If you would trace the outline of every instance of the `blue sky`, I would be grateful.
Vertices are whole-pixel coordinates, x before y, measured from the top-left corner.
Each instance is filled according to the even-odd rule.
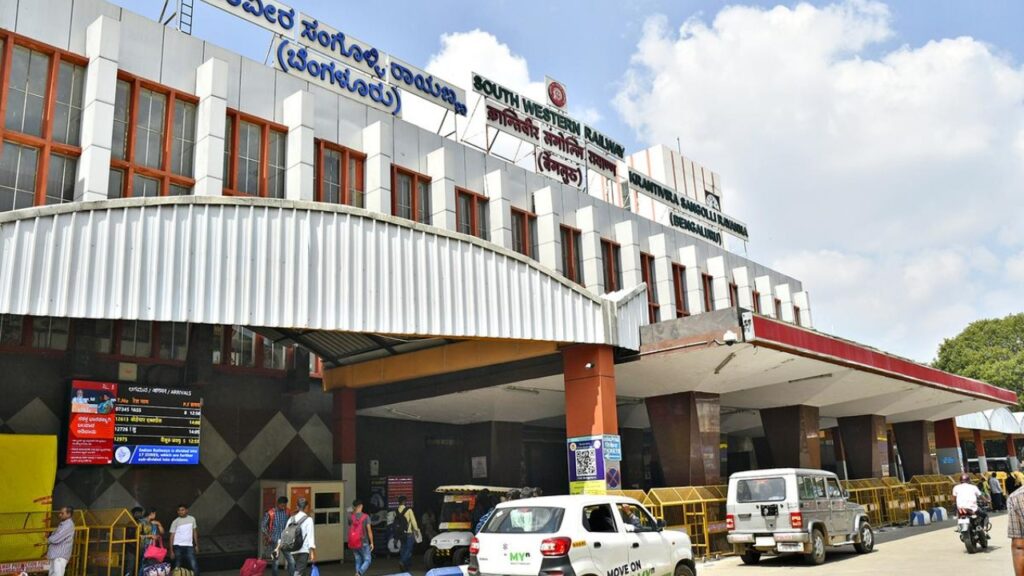
[[[375,3],[292,0],[291,5],[371,44],[456,83],[465,82],[470,68],[521,90],[534,90],[547,73],[568,87],[570,107],[634,150],[658,143],[674,146],[677,136],[686,155],[723,175],[723,209],[750,226],[749,257],[801,279],[810,294],[816,328],[922,361],[930,361],[942,339],[957,334],[969,321],[1020,312],[1024,282],[1024,165],[1024,2],[1013,0],[972,2],[843,0],[803,3],[639,0],[635,1],[393,2],[383,11]],[[267,52],[269,33],[196,0],[195,35],[261,61]],[[155,19],[163,0],[120,2]]]

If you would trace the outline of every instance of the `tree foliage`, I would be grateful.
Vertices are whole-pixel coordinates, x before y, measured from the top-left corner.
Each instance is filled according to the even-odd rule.
[[[944,340],[940,346],[934,366],[945,371],[976,379],[1020,393],[1024,391],[1024,313],[997,319],[978,320],[970,324],[957,336]]]

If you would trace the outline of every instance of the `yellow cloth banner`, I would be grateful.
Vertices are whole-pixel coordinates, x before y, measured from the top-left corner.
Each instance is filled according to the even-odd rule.
[[[0,563],[18,562],[45,558],[45,532],[32,532],[47,528],[47,517],[52,505],[52,495],[57,465],[57,437],[51,435],[0,434],[0,503],[0,559]]]

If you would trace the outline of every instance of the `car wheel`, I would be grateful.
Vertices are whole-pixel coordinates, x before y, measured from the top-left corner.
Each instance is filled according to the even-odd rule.
[[[452,566],[460,566],[468,564],[468,550],[465,548],[458,548],[453,551],[452,560]]]
[[[805,558],[806,562],[813,565],[820,565],[824,563],[825,559],[825,541],[823,532],[819,528],[815,528],[812,532],[811,537],[811,551]]]
[[[857,552],[861,554],[866,554],[873,551],[874,543],[873,530],[867,522],[862,522],[859,532],[859,542],[855,543],[854,547]]]
[[[675,568],[674,576],[695,576],[694,570],[689,566],[685,564],[681,563]]]
[[[436,550],[434,547],[430,547],[424,554],[424,563],[428,571],[429,570],[434,568],[437,566],[436,561]]]
[[[751,549],[747,549],[742,553],[741,558],[742,562],[746,565],[756,565],[759,561],[761,556],[761,552]]]

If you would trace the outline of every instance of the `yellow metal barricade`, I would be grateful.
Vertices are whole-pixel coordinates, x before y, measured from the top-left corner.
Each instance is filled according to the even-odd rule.
[[[667,528],[684,531],[690,536],[694,556],[702,558],[732,554],[732,546],[728,544],[725,517],[727,486],[702,486],[698,487],[656,488],[649,491],[643,503],[657,518],[664,521]]]
[[[883,503],[880,489],[876,486],[872,486],[868,480],[859,479],[855,480],[848,480],[840,482],[849,494],[849,499],[863,506],[868,515],[869,521],[872,525],[878,527],[883,526]]]
[[[118,576],[128,573],[137,574],[139,561],[139,527],[127,509],[104,509],[84,511],[84,520],[88,529],[88,549],[87,576]]]
[[[47,572],[46,554],[48,537],[59,523],[57,511],[49,512],[0,512],[0,565],[5,567],[4,572],[18,573],[24,570],[28,572]],[[75,534],[71,558],[66,568],[66,576],[84,576],[86,572],[86,565],[89,536],[89,530],[84,514],[79,510],[72,516],[75,526]]]
[[[646,493],[642,490],[636,489],[627,489],[623,490],[607,490],[608,495],[628,497],[643,503],[646,497]]]
[[[880,489],[883,501],[887,525],[907,524],[910,520],[910,515],[914,508],[914,503],[905,484],[892,477],[877,479],[881,485]]]
[[[922,475],[911,478],[909,485],[916,490],[918,509],[926,511],[938,507],[946,508],[947,512],[951,515],[955,513],[955,504],[952,499],[952,489],[955,483],[950,476],[940,475]]]

